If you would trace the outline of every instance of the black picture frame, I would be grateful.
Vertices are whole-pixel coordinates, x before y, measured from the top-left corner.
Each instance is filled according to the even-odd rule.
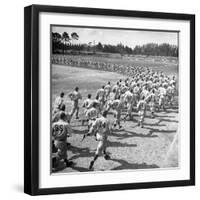
[[[187,14],[164,13],[158,12],[151,12],[119,10],[103,9],[92,8],[74,7],[51,6],[41,5],[32,5],[24,8],[24,192],[31,195],[39,195],[54,194],[67,193],[90,192],[133,189],[154,188],[182,186],[195,185],[195,15]],[[68,13],[85,14],[116,17],[114,16],[148,18],[158,19],[183,20],[188,20],[190,24],[190,179],[188,180],[167,181],[157,182],[134,183],[122,184],[114,184],[95,186],[97,185],[89,186],[72,187],[52,188],[47,188],[43,189],[39,188],[39,12],[60,13]]]

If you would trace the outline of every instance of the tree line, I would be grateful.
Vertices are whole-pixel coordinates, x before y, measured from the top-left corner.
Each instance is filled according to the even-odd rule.
[[[122,55],[144,55],[151,56],[149,55],[156,56],[169,56],[178,57],[178,48],[176,45],[172,45],[167,43],[159,44],[154,43],[150,43],[143,45],[137,45],[133,48],[127,46],[120,43],[116,45],[107,44],[103,44],[100,42],[96,44],[95,45],[95,41],[91,42],[87,44],[83,44],[75,42],[79,40],[79,35],[75,32],[68,34],[67,32],[63,32],[62,34],[56,32],[52,32],[52,53],[55,54],[74,54],[72,53],[80,54],[84,51],[94,53],[98,52],[111,53],[118,53]]]

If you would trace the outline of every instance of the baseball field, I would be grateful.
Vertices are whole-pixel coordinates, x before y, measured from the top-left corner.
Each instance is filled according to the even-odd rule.
[[[123,128],[119,130],[117,129],[112,131],[108,138],[108,144],[107,151],[112,159],[106,160],[102,157],[98,158],[94,165],[94,171],[117,170],[156,169],[154,168],[170,168],[179,166],[178,157],[179,135],[177,134],[178,126],[178,105],[164,111],[156,112],[156,117],[152,119],[148,111],[144,121],[144,129],[137,126],[138,117],[136,112],[133,112],[134,120],[122,122]],[[52,102],[54,102],[55,98],[62,91],[66,94],[74,90],[77,85],[80,89],[83,98],[80,102],[80,119],[84,117],[82,105],[84,99],[86,99],[87,94],[91,93],[93,98],[95,98],[95,94],[98,89],[109,81],[113,84],[117,82],[120,79],[126,78],[127,76],[112,72],[101,71],[64,65],[60,65],[52,64],[52,81],[51,85],[52,89]],[[83,134],[87,133],[87,125],[82,126],[81,121],[76,119],[74,117],[71,122],[73,133],[71,137],[68,140],[71,144],[68,151],[68,158],[74,162],[73,166],[57,172],[58,173],[75,172],[85,172],[89,171],[89,164],[93,157],[97,146],[97,142],[94,136],[88,136],[82,141]],[[177,75],[178,70],[176,64],[171,65],[171,67],[166,67],[163,63],[159,69],[167,71],[167,75]],[[70,99],[66,95],[65,98],[67,112],[69,112],[72,108]],[[111,122],[114,120],[113,115],[109,114],[108,117]],[[125,111],[122,116],[123,118]]]

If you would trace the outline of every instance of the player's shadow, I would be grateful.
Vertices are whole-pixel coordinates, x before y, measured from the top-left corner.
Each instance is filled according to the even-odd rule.
[[[74,154],[70,159],[74,158],[72,159],[74,159],[82,157],[90,157],[94,155],[94,153],[90,151],[91,150],[87,147],[82,147],[84,148],[77,147],[72,145],[71,147],[70,145],[70,151]]]
[[[135,137],[148,137],[146,138],[151,137],[159,137],[156,135],[149,134],[145,134],[139,133],[139,134],[135,132],[131,131],[129,131],[125,130],[125,131],[118,133],[120,132],[113,132],[112,135],[113,136],[117,137],[118,140],[130,138]]]
[[[162,122],[171,122],[178,123],[178,120],[164,119],[163,117],[162,119],[158,119],[160,120],[156,123],[154,124],[157,126]]]
[[[162,118],[163,119],[159,119],[159,121],[155,123],[146,123],[145,121],[143,125],[145,126],[149,126],[154,127],[152,126],[157,126],[161,127],[162,126],[167,126],[164,124],[159,124],[162,122],[168,122],[172,123],[170,122],[178,123],[178,120],[174,120]]]
[[[160,122],[161,121],[157,122],[152,124],[153,123],[148,123],[144,122],[143,125],[146,126],[152,126],[150,127],[157,126],[162,127],[163,126],[167,126],[163,124],[159,124]]]
[[[157,129],[145,127],[148,129],[149,129],[149,136],[151,136],[151,137],[156,135],[153,135],[153,133],[161,133],[165,134],[166,133],[167,134],[174,133],[178,130],[171,130]],[[158,137],[157,134],[156,136]]]
[[[87,133],[89,131],[87,129],[81,130],[73,129],[72,127],[73,134],[77,134],[82,135]]]
[[[175,118],[175,116],[162,115],[155,115],[155,119],[162,117],[165,118]]]
[[[85,147],[86,148],[80,148],[75,146],[71,146],[70,149],[70,151],[75,155],[72,155],[69,159],[73,161],[74,160],[78,158],[90,157],[91,159],[94,155],[94,152],[91,152],[89,148]],[[76,163],[74,163],[71,167],[71,168],[80,172],[87,172],[89,171],[88,168],[81,167],[76,165]]]
[[[159,137],[157,135],[153,135],[149,133],[148,134],[136,133],[132,131],[125,131],[130,134],[131,134],[132,137],[144,137],[148,138]]]
[[[159,166],[154,164],[150,165],[149,165],[145,163],[137,164],[139,163],[130,163],[122,159],[115,159],[111,158],[111,160],[116,162],[120,163],[120,166],[115,167],[110,170],[120,170],[127,169],[125,170],[132,169],[146,169],[155,168],[159,168]]]
[[[178,108],[176,109],[167,108],[164,110],[161,109],[156,111],[158,113],[164,113],[162,112],[167,113],[173,114],[174,113],[179,113]]]
[[[108,140],[107,143],[107,147],[137,147],[137,145],[136,144],[132,144],[124,143],[116,141],[112,141]]]

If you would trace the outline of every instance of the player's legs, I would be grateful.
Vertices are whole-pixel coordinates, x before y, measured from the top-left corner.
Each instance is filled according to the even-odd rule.
[[[102,150],[103,146],[103,141],[99,141],[95,154],[94,158],[93,159],[90,163],[89,169],[92,169],[93,166],[95,161],[96,161],[100,154]]]
[[[76,119],[80,118],[79,117],[78,114],[79,116],[79,106],[77,105],[75,109],[76,109]]]
[[[141,127],[143,127],[144,116],[144,112],[143,111],[139,111],[138,114],[139,118],[138,125]]]
[[[127,112],[124,118],[125,121],[128,116],[131,121],[132,119],[132,105],[133,104],[129,103],[127,105]]]
[[[71,118],[72,118],[76,110],[75,106],[73,104],[73,107],[70,113]]]
[[[151,117],[154,118],[155,116],[154,117],[155,107],[155,103],[150,103],[150,107]]]
[[[120,125],[121,117],[121,110],[117,110],[119,111],[116,111],[116,125],[118,125],[119,129],[122,128],[121,123]]]
[[[103,142],[103,146],[102,149],[104,157],[105,161],[106,160],[110,159],[110,157],[107,153],[106,151],[107,145],[107,138],[105,138]]]
[[[64,161],[66,164],[66,166],[70,166],[74,163],[70,161],[68,161],[67,156],[67,143],[62,141],[59,141],[55,140],[54,142],[55,146],[57,149],[57,155],[59,159],[60,160],[64,160]]]
[[[168,102],[171,107],[173,105],[172,101],[173,103],[173,97],[174,96],[170,95],[168,97]]]
[[[163,96],[159,98],[159,109],[163,109],[164,110],[165,109],[164,102],[164,97]]]
[[[79,109],[78,102],[75,101],[73,104],[73,107],[70,113],[71,119],[76,111],[76,117],[78,120]]]

